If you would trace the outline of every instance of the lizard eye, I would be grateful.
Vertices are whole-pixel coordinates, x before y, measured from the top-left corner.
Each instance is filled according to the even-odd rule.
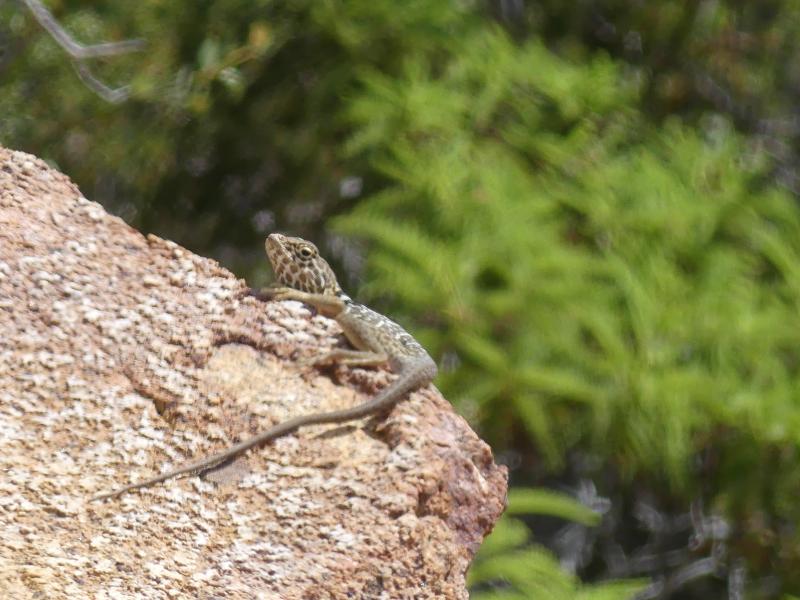
[[[300,247],[299,253],[301,257],[307,259],[312,258],[313,254],[312,250],[309,247],[305,246],[301,248]]]

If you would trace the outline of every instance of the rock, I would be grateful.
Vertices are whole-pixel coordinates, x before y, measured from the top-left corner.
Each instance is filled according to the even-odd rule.
[[[493,462],[492,453],[433,387],[414,393],[383,419],[369,419],[345,425],[311,427],[251,452],[232,465],[203,477],[174,480],[106,502],[87,502],[91,496],[209,454],[293,415],[345,407],[365,401],[393,377],[385,371],[342,368],[320,370],[297,366],[296,357],[318,354],[343,341],[337,325],[297,302],[263,302],[243,294],[246,285],[216,263],[154,236],[145,237],[85,198],[67,178],[32,156],[0,148],[0,573],[0,597],[83,598],[468,598],[463,578],[474,553],[504,509],[507,472]]]

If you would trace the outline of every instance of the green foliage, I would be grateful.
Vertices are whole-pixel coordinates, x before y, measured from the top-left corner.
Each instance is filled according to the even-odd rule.
[[[589,526],[596,526],[600,520],[600,515],[582,504],[563,494],[544,489],[524,488],[518,488],[509,491],[506,515],[529,514],[535,514],[552,516]]]
[[[509,494],[509,507],[506,515],[499,521],[491,535],[486,539],[469,572],[469,583],[473,591],[470,596],[474,600],[527,600],[531,599],[556,600],[626,600],[632,598],[635,593],[645,587],[645,583],[640,581],[606,582],[597,585],[585,586],[574,576],[565,572],[548,551],[530,544],[530,532],[523,522],[509,516],[513,514],[538,514],[556,516],[588,525],[596,525],[600,519],[598,515],[568,496],[546,490],[522,488]]]
[[[794,76],[791,65],[800,52],[800,21],[797,0],[763,0],[757,3],[729,1],[702,1],[688,3],[677,0],[664,0],[652,3],[632,3],[621,0],[598,0],[592,3],[591,10],[576,10],[576,6],[554,0],[545,0],[540,3],[526,4],[518,22],[520,34],[544,36],[577,58],[585,55],[588,48],[602,48],[622,60],[649,68],[645,93],[647,111],[664,115],[678,112],[691,113],[701,107],[712,106],[736,118],[744,126],[755,126],[761,116],[779,111],[785,112],[793,102],[790,90]],[[795,136],[797,132],[787,128],[785,132]]]
[[[91,8],[76,0],[47,1],[55,17],[80,42],[87,44],[138,37],[148,42],[144,52],[88,62],[96,75],[113,86],[132,84],[132,98],[126,105],[113,106],[100,99],[78,79],[66,55],[18,2],[0,4],[0,144],[38,154],[70,175],[88,195],[139,228],[181,241],[185,246],[220,256],[229,267],[248,273],[266,271],[260,246],[264,234],[278,223],[310,238],[319,238],[325,217],[343,202],[338,186],[343,178],[360,172],[360,163],[343,164],[337,148],[347,129],[341,108],[362,69],[379,64],[386,70],[395,69],[412,47],[436,53],[436,48],[478,16],[471,7],[449,2],[407,2],[400,11],[393,2],[306,0],[297,2],[218,0],[203,2],[95,2]]]
[[[800,213],[792,197],[763,183],[764,158],[742,141],[722,119],[710,119],[701,133],[674,121],[659,129],[650,128],[632,109],[637,94],[610,61],[601,57],[581,66],[564,62],[534,42],[515,46],[503,32],[481,30],[463,38],[434,69],[425,53],[407,57],[402,79],[367,71],[350,113],[356,128],[348,149],[368,157],[386,179],[381,189],[335,223],[338,231],[372,240],[367,295],[392,297],[391,311],[416,318],[415,333],[451,366],[438,380],[446,395],[476,418],[496,447],[520,434],[519,423],[555,469],[570,449],[582,448],[612,461],[624,474],[648,476],[676,494],[697,494],[699,477],[712,484],[711,504],[731,515],[754,509],[768,495],[777,516],[795,522],[800,516],[794,501],[800,469],[796,449],[800,439],[799,380]],[[706,448],[720,449],[718,471],[698,473],[691,458]],[[760,477],[774,468],[774,448],[783,448],[781,464],[791,478]]]

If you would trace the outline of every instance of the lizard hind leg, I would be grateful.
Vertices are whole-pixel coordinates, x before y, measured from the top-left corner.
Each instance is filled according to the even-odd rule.
[[[363,367],[372,366],[377,366],[388,363],[389,357],[384,353],[380,353],[368,351],[339,348],[330,351],[324,354],[300,360],[298,363],[301,366],[321,366],[333,363],[340,365]]]

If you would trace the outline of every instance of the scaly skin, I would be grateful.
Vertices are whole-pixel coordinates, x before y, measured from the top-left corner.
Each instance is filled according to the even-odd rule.
[[[313,306],[321,313],[336,320],[355,350],[337,349],[307,362],[316,365],[333,362],[354,366],[370,366],[388,363],[398,378],[372,399],[360,405],[342,410],[304,415],[290,419],[212,456],[184,465],[173,470],[92,498],[98,500],[115,497],[132,490],[147,487],[176,477],[201,473],[217,466],[253,448],[309,425],[347,422],[388,410],[414,390],[428,385],[436,376],[437,368],[433,360],[419,343],[398,324],[384,316],[350,299],[341,289],[334,273],[313,244],[303,239],[271,234],[265,242],[266,251],[278,281],[283,287],[275,288],[268,294],[275,300],[298,300]]]

